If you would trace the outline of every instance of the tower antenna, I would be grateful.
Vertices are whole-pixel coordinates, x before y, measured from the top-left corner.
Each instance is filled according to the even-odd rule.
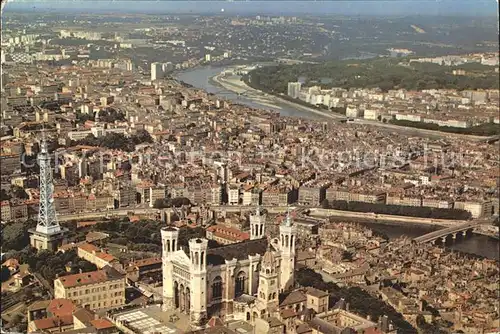
[[[57,248],[62,242],[65,229],[61,228],[57,219],[54,202],[54,188],[51,164],[50,165],[51,158],[48,150],[44,124],[42,124],[42,139],[38,156],[38,164],[40,168],[39,181],[40,196],[39,207],[38,222],[36,228],[30,230],[31,235],[30,240],[31,246],[40,250],[42,249],[57,250]]]

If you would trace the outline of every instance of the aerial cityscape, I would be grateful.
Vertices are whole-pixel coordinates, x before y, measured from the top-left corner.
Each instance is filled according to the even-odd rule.
[[[183,333],[364,334],[449,333],[486,334],[500,333],[499,211],[500,121],[498,3],[485,1],[392,1],[298,2],[274,1],[101,1],[16,1],[1,5],[1,192],[1,333],[67,333],[130,334]]]

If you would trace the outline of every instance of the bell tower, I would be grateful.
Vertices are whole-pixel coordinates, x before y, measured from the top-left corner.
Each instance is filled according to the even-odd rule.
[[[200,324],[207,316],[207,261],[208,239],[197,238],[189,240],[189,248],[191,263],[190,267],[191,275],[191,293],[189,297],[190,299],[190,307],[191,323]]]
[[[251,240],[260,239],[264,237],[265,235],[265,230],[266,216],[261,210],[260,206],[257,206],[255,213],[250,214],[250,231],[251,229],[250,238]]]
[[[278,271],[276,270],[277,264],[275,256],[269,246],[262,259],[259,277],[258,295],[257,296],[259,304],[262,310],[266,309],[268,314],[271,315],[276,311],[279,304],[279,282]]]
[[[295,259],[296,228],[293,223],[289,210],[285,219],[279,228],[280,232],[280,239],[279,237],[281,259],[280,272],[280,293],[288,289],[293,285],[294,281]]]
[[[178,236],[179,232],[177,228],[168,226],[161,229],[162,247],[162,267],[163,289],[163,305],[162,307],[164,311],[171,310],[175,309],[174,298],[175,291],[174,290],[174,285],[172,273],[173,271],[173,265],[171,261],[172,254],[178,249]]]

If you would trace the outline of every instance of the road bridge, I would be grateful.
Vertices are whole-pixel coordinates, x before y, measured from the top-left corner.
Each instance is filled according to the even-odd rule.
[[[487,223],[487,221],[481,220],[475,220],[452,226],[436,231],[414,238],[413,241],[418,244],[429,242],[440,241],[444,244],[448,238],[456,239],[458,235],[464,235],[464,237],[467,232],[471,232],[481,224]]]

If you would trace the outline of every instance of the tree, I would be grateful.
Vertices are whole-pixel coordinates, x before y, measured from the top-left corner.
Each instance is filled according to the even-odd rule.
[[[191,205],[191,203],[189,199],[184,197],[176,197],[171,200],[172,206],[177,207],[179,207],[185,205]]]
[[[190,239],[199,238],[204,238],[206,234],[206,232],[203,228],[199,227],[193,228],[187,227],[183,227],[179,229],[178,245],[181,246],[188,247],[189,245],[189,241]]]
[[[22,188],[18,186],[12,186],[11,190],[12,196],[18,199],[28,199],[29,197],[25,190]]]
[[[344,251],[342,257],[343,260],[346,261],[352,261],[353,257],[352,253],[348,252],[349,251]]]
[[[321,203],[321,207],[324,209],[329,209],[330,207],[329,201],[326,199],[324,199]]]
[[[419,314],[416,318],[416,323],[419,328],[423,328],[427,324],[424,317],[422,316],[424,315]]]
[[[1,189],[0,192],[0,201],[10,200],[11,198],[11,197],[7,192],[5,189]]]
[[[208,247],[209,249],[221,247],[222,245],[216,241],[211,239],[209,240],[208,241]]]
[[[172,206],[171,202],[166,199],[156,199],[154,203],[153,207],[159,209],[166,208],[170,208]]]
[[[99,112],[99,121],[109,123],[113,123],[116,121],[124,121],[125,119],[125,115],[121,112],[113,108],[107,108],[100,111]]]
[[[7,225],[2,228],[2,245],[4,249],[9,250],[20,250],[26,246],[29,242],[29,236],[26,228],[24,224],[20,222],[16,222]]]
[[[26,300],[30,300],[32,299],[34,295],[33,293],[33,289],[30,287],[28,287],[23,290],[24,294],[24,299]]]
[[[152,143],[153,141],[153,140],[150,134],[145,130],[138,130],[137,132],[132,138],[135,145],[143,143]]]
[[[94,115],[93,113],[89,114],[77,112],[76,115],[76,121],[78,124],[82,124],[90,120],[90,121],[94,121]]]
[[[10,270],[5,266],[1,266],[0,277],[0,281],[3,282],[7,281],[10,277]]]

